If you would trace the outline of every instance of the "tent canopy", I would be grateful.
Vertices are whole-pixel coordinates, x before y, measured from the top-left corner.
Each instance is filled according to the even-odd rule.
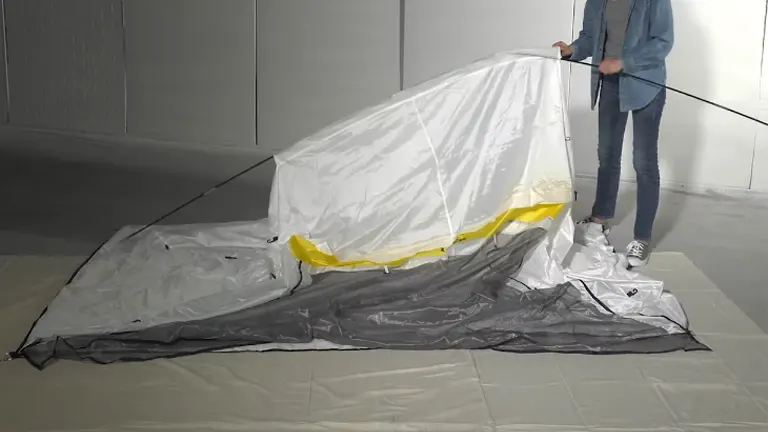
[[[581,234],[571,219],[572,176],[560,62],[547,52],[501,53],[425,83],[325,129],[278,154],[268,220],[193,226],[154,226],[133,237],[136,227],[125,227],[95,253],[40,317],[18,353],[40,369],[56,359],[86,360],[102,363],[159,358],[213,351],[289,349],[411,349],[486,348],[517,352],[541,351],[607,353],[706,349],[688,332],[686,316],[674,296],[664,291],[662,283],[625,270],[619,257]]]
[[[539,55],[501,53],[402,92],[387,101],[321,131],[275,156],[277,167],[270,203],[270,224],[282,242],[289,242],[296,256],[313,267],[352,268],[401,265],[410,258],[439,256],[455,242],[491,237],[511,220],[540,221],[558,214],[572,198],[571,170],[566,143],[566,119],[559,62]]]

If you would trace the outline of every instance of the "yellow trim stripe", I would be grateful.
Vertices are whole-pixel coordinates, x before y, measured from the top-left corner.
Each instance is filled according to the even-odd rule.
[[[289,241],[289,245],[294,256],[304,263],[314,267],[357,268],[384,267],[398,267],[413,259],[431,257],[440,257],[445,255],[445,249],[435,249],[423,251],[410,256],[386,263],[379,263],[371,261],[351,261],[343,262],[333,255],[327,254],[321,251],[310,241],[301,237],[293,236]],[[504,226],[513,221],[517,221],[531,224],[540,222],[549,218],[556,218],[564,208],[565,204],[541,204],[533,207],[509,210],[498,216],[495,220],[475,231],[459,234],[454,243],[457,243],[491,237],[501,230]]]

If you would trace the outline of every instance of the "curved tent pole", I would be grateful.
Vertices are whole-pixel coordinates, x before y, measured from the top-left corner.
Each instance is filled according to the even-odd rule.
[[[763,121],[744,113],[715,102],[711,101],[676,88],[624,72],[620,72],[621,75],[652,85],[680,94],[726,111],[755,122],[768,127],[768,122]],[[590,67],[596,69],[600,65],[587,62],[562,59],[565,61]]]
[[[254,164],[221,182],[204,192],[191,199],[149,223],[143,226],[125,238],[124,240],[130,239],[136,236],[150,228],[162,222],[171,216],[227,184],[261,166],[274,158],[273,155]],[[660,87],[718,108],[755,122],[768,127],[768,122],[762,121],[752,116],[736,110],[676,88],[627,73],[621,72],[620,74],[652,85]],[[561,59],[568,62],[598,69],[599,65],[582,61],[577,61]],[[546,58],[556,61],[562,60],[557,58],[528,54],[535,57]]]
[[[271,160],[274,159],[274,154],[252,165],[215,185],[206,191],[198,195],[149,223],[143,226],[122,240],[127,240],[132,238],[161,222],[197,201],[229,183],[259,167]]]

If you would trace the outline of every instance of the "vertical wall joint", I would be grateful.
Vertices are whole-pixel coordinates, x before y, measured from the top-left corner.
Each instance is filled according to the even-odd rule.
[[[406,0],[400,0],[399,15],[399,29],[400,33],[399,38],[400,61],[399,70],[400,90],[404,90],[405,80],[405,25],[406,17],[405,12],[406,4]]]
[[[11,109],[10,96],[10,80],[9,76],[10,72],[9,67],[8,38],[6,6],[6,0],[0,0],[0,5],[2,22],[3,40],[4,56],[3,60],[4,62],[3,66],[5,70],[5,80],[4,84],[6,88],[6,96],[5,100],[6,110],[6,120],[7,124],[11,124],[10,113]]]

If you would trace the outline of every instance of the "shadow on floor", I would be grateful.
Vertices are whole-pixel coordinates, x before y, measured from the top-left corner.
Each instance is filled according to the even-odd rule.
[[[212,186],[228,175],[223,173],[222,178],[200,177],[188,174],[89,162],[77,162],[13,153],[3,152],[0,158],[0,195],[2,199],[0,214],[0,228],[3,234],[0,244],[0,254],[86,255],[124,225],[140,225],[150,222]],[[264,166],[261,172],[254,172],[223,187],[169,218],[165,223],[174,224],[253,220],[266,217],[269,194],[269,182],[274,168]]]

